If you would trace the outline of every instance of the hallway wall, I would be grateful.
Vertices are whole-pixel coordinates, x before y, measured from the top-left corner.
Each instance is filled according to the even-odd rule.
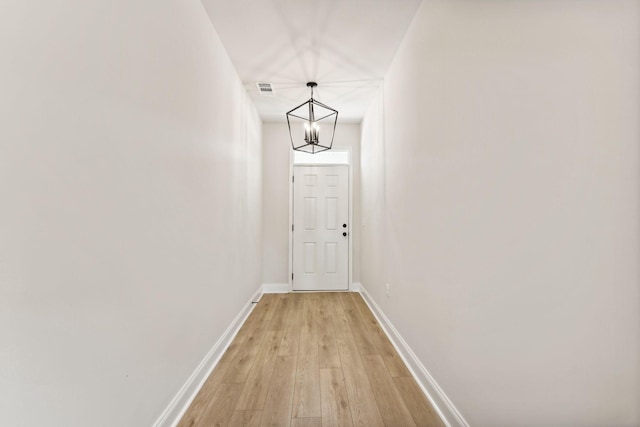
[[[640,123],[640,2],[633,0],[500,1],[424,0],[385,78],[384,91],[362,123],[362,283],[471,426],[561,425],[640,425],[640,211]],[[391,283],[391,295],[385,296],[385,283]]]
[[[291,143],[286,123],[278,123],[268,122],[263,124],[263,139],[264,143],[263,166],[263,185],[262,189],[264,198],[263,213],[262,265],[263,283],[272,284],[288,284],[290,226],[289,221],[289,191]],[[353,282],[360,282],[360,236],[359,232],[360,226],[360,124],[339,123],[337,127],[333,147],[351,148],[353,175],[353,213],[354,223],[352,228],[353,256]]]
[[[31,2],[4,0],[0,17],[0,51],[4,52],[0,76],[0,374],[0,426],[151,426],[261,283],[261,123],[200,1],[83,1]]]

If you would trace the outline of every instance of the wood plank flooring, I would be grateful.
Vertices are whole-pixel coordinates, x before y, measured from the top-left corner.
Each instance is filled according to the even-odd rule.
[[[264,294],[179,423],[179,427],[246,426],[335,427],[361,427],[444,426],[359,294],[358,293],[308,293]]]

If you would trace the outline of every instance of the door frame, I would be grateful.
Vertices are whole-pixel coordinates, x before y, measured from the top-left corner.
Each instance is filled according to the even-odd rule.
[[[289,220],[288,231],[289,235],[288,280],[288,292],[317,292],[315,291],[294,291],[292,282],[293,268],[293,199],[294,195],[293,186],[293,178],[294,166],[340,166],[348,168],[348,207],[349,211],[348,218],[349,223],[348,242],[348,287],[347,291],[353,291],[353,274],[352,270],[353,266],[353,208],[353,181],[352,152],[351,147],[334,148],[334,151],[343,151],[348,153],[349,164],[339,163],[324,163],[320,164],[308,163],[298,163],[294,164],[294,151],[290,149],[289,174]]]

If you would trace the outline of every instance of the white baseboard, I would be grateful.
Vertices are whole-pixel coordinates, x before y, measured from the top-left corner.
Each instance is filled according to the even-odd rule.
[[[175,427],[178,423],[206,381],[228,347],[251,312],[254,306],[253,302],[257,301],[262,294],[262,286],[254,294],[237,315],[221,337],[220,337],[170,403],[153,425],[153,427]]]
[[[469,427],[469,425],[424,366],[393,325],[363,286],[359,283],[359,291],[396,349],[409,369],[414,378],[433,406],[445,424],[449,427]]]
[[[262,285],[262,292],[265,293],[288,293],[291,291],[290,287],[288,283],[266,283]]]
[[[292,291],[289,284],[285,283],[266,283],[262,285],[262,292],[266,294],[267,293],[288,293]],[[361,284],[358,282],[353,282],[349,288],[349,291],[354,292],[359,292]]]

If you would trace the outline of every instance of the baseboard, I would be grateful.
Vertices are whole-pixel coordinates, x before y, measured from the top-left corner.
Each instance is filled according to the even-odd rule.
[[[262,286],[254,294],[241,310],[223,334],[214,345],[173,399],[153,425],[153,427],[172,427],[176,426],[197,394],[200,390],[211,373],[249,315],[255,305],[253,302],[257,301],[262,294]]]
[[[415,379],[445,424],[449,427],[468,427],[469,425],[424,366],[403,338],[363,286],[359,283],[359,291],[365,301],[369,307],[407,366]]]
[[[287,293],[291,292],[291,288],[290,288],[289,284],[283,283],[266,283],[262,285],[262,292],[266,294],[267,293]],[[361,284],[358,282],[353,282],[349,288],[349,291],[354,292],[359,292]]]
[[[288,283],[266,283],[262,285],[262,292],[265,293],[287,293],[291,291],[290,287]]]

